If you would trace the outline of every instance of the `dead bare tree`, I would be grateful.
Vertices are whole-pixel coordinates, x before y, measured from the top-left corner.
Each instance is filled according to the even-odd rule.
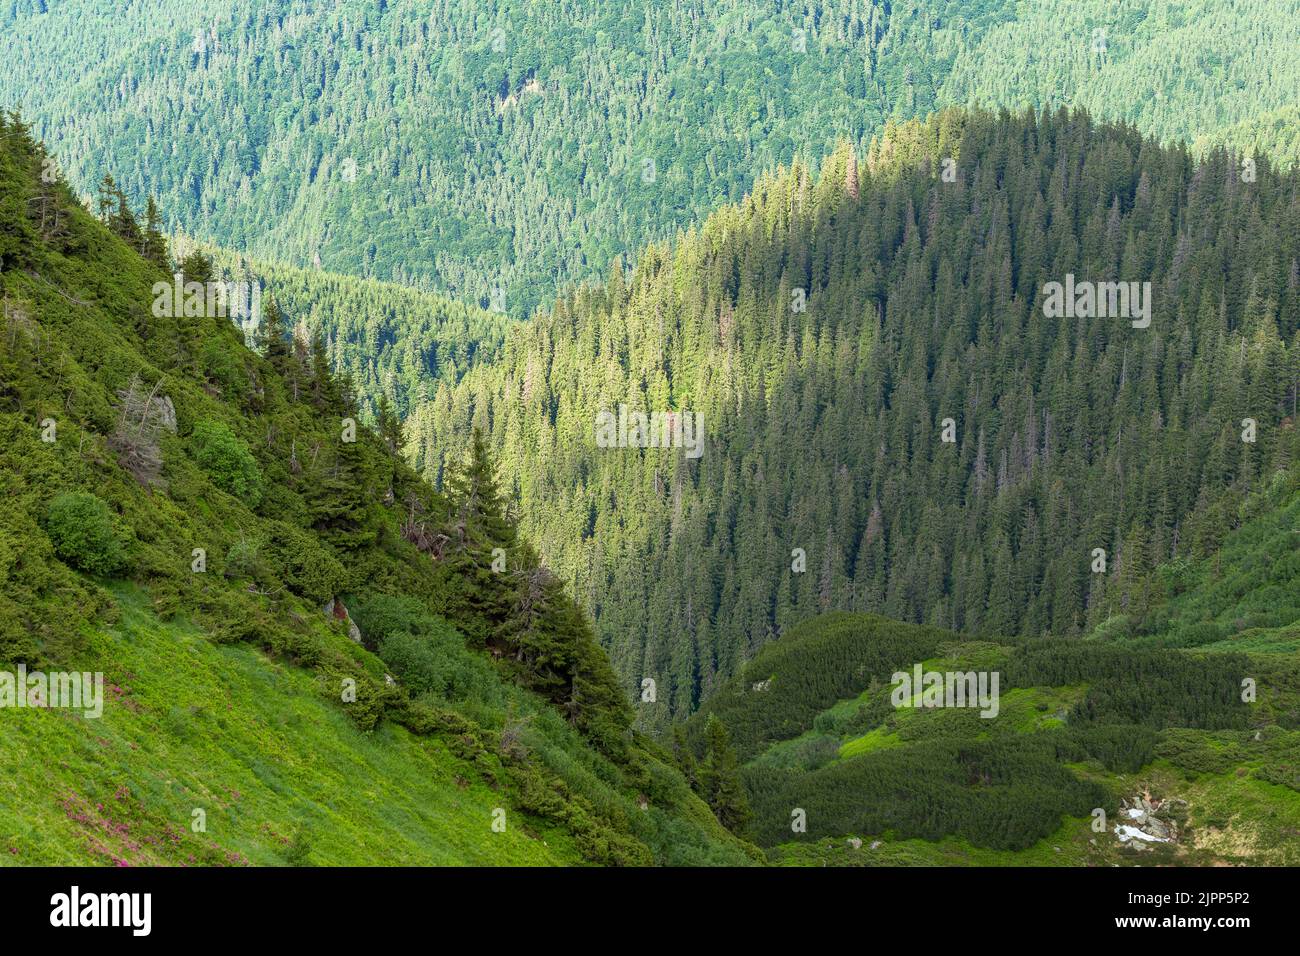
[[[513,708],[507,716],[500,734],[499,753],[503,758],[521,760],[527,756],[528,749],[523,739],[524,732],[527,726],[533,719],[533,714],[521,716],[514,715]]]
[[[450,539],[445,535],[431,530],[425,517],[426,509],[421,499],[413,491],[406,499],[407,511],[400,528],[403,537],[436,561],[442,559],[445,546]]]
[[[121,464],[140,484],[151,487],[160,483],[163,462],[160,445],[162,432],[176,432],[176,425],[174,408],[169,398],[160,395],[161,378],[147,394],[137,374],[126,389],[117,392],[121,405],[117,424],[108,442]]]

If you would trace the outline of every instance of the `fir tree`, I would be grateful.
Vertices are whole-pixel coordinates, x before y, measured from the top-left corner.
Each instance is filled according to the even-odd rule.
[[[376,428],[383,443],[389,454],[395,457],[400,456],[403,444],[402,427],[400,419],[394,412],[391,404],[386,393],[380,393],[376,414]]]
[[[354,440],[346,440],[352,431],[343,424],[333,464],[320,479],[312,497],[313,526],[333,546],[345,552],[358,550],[374,543],[378,535],[379,520],[376,511],[378,504],[374,490],[372,459],[364,450],[363,440],[366,436],[365,430],[357,429]]]
[[[491,644],[498,657],[508,652],[508,642],[513,639],[516,657],[520,660],[520,635],[530,634],[533,613],[541,613],[541,595],[532,593],[545,587],[543,577],[532,555],[512,553],[516,537],[514,524],[507,518],[504,504],[497,489],[492,463],[481,432],[475,430],[469,454],[449,475],[444,488],[450,513],[443,532],[448,539],[444,565],[459,583],[452,601],[470,636],[482,644]]]
[[[101,222],[110,225],[112,216],[117,205],[118,190],[114,179],[110,173],[105,173],[99,185],[96,200],[97,215]]]
[[[151,194],[147,199],[142,239],[141,253],[144,258],[165,272],[170,272],[171,268],[170,256],[167,240],[162,231],[161,216],[155,202],[154,198]]]
[[[674,723],[672,733],[672,752],[677,766],[693,789],[698,788],[698,767],[696,759],[687,739],[685,727],[680,723]]]
[[[292,356],[292,344],[287,317],[283,313],[274,297],[267,295],[262,306],[262,318],[258,333],[258,347],[264,357],[281,373],[288,372]]]
[[[214,266],[212,258],[197,249],[193,249],[179,264],[179,269],[185,283],[195,282],[205,285],[214,279]]]
[[[309,358],[311,369],[311,394],[313,404],[322,411],[343,412],[343,396],[339,386],[333,375],[323,337],[318,332],[311,336]]]
[[[723,825],[732,832],[742,836],[747,829],[752,816],[744,787],[740,775],[738,760],[731,746],[729,734],[721,721],[711,715],[705,730],[705,756],[699,767],[698,776],[701,795]]]

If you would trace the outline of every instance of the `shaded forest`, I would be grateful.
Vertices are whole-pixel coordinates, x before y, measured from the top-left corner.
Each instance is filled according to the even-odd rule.
[[[843,146],[814,175],[800,163],[761,180],[744,203],[723,208],[669,246],[652,246],[627,275],[616,264],[606,284],[581,288],[507,337],[500,360],[446,384],[408,421],[407,434],[423,473],[437,482],[470,425],[482,427],[525,514],[524,528],[595,618],[629,693],[652,676],[668,706],[642,719],[662,728],[669,715],[688,713],[763,644],[800,619],[834,609],[866,611],[973,633],[1072,635],[1120,612],[1140,617],[1161,595],[1152,569],[1173,557],[1208,554],[1237,521],[1235,502],[1292,460],[1300,346],[1300,205],[1296,175],[1219,150],[1197,163],[1185,149],[1162,148],[1129,127],[1095,123],[1083,112],[992,114],[948,111],[893,129],[862,156]],[[595,416],[622,403],[644,411],[689,410],[706,416],[706,452],[694,461],[677,449],[609,450],[592,441]],[[1095,281],[1151,282],[1154,311],[1149,329],[1119,318],[1054,318],[1044,315],[1044,286],[1069,274]]]

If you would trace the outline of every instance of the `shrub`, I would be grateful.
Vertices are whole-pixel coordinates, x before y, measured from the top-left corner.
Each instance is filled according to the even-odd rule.
[[[225,575],[231,578],[246,578],[256,580],[263,576],[266,570],[259,543],[246,538],[242,538],[231,546],[227,553]]]
[[[303,867],[308,865],[313,843],[313,832],[309,825],[300,823],[296,828],[291,842],[284,851],[284,857],[287,864],[293,867]]]
[[[1100,623],[1094,631],[1094,636],[1100,640],[1120,640],[1134,637],[1135,629],[1132,619],[1127,614],[1117,614],[1110,617]]]
[[[58,495],[50,504],[47,517],[46,531],[53,544],[55,552],[64,562],[87,573],[107,577],[125,566],[125,546],[115,527],[113,515],[106,502],[90,492],[71,492]]]
[[[463,637],[445,621],[442,627],[418,636],[402,630],[391,632],[380,642],[379,655],[415,696],[430,695],[449,701],[469,699],[484,700],[493,696],[495,677],[490,665],[465,647]]]
[[[362,630],[365,646],[372,651],[390,634],[396,631],[404,631],[415,635],[423,634],[435,619],[421,603],[413,598],[380,594],[373,594],[350,602],[351,614]]]
[[[352,616],[361,629],[365,643],[374,648],[392,671],[415,696],[426,694],[453,701],[469,700],[495,703],[499,693],[499,682],[494,668],[489,662],[467,648],[464,636],[448,621],[430,613],[413,599],[386,595],[371,595],[352,603]]]
[[[246,502],[251,507],[256,507],[262,496],[262,475],[255,459],[245,444],[223,423],[212,421],[201,421],[196,424],[191,439],[194,460],[217,486]]]
[[[1192,648],[1219,641],[1224,639],[1226,635],[1225,629],[1212,622],[1198,622],[1186,626],[1176,631],[1171,635],[1170,642],[1171,646],[1188,648]]]
[[[1179,557],[1158,568],[1158,573],[1169,596],[1174,597],[1186,591],[1195,584],[1194,569],[1191,561],[1185,557]]]
[[[205,342],[201,350],[200,358],[205,376],[209,382],[220,387],[223,393],[229,395],[238,395],[247,390],[247,376],[238,353],[230,348],[221,338],[214,338]]]
[[[346,577],[346,570],[334,553],[314,536],[301,529],[278,521],[271,536],[269,557],[276,572],[290,590],[318,605],[323,604],[342,591]]]
[[[443,664],[435,650],[422,639],[404,631],[395,631],[384,637],[380,647],[380,655],[416,696],[431,694],[444,698],[448,681]]]

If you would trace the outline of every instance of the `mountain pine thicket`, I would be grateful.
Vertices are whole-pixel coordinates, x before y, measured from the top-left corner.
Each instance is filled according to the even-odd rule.
[[[1084,637],[970,638],[934,626],[910,625],[869,614],[833,612],[805,620],[762,648],[684,723],[674,724],[674,752],[679,765],[722,820],[739,813],[749,824],[745,832],[781,863],[862,866],[1028,863],[1041,865],[1208,864],[1232,856],[1277,864],[1300,863],[1295,794],[1300,791],[1300,673],[1295,654],[1300,549],[1293,530],[1300,507],[1300,469],[1292,465],[1236,508],[1241,523],[1208,557],[1181,557],[1159,569],[1165,595],[1140,623],[1118,614]],[[914,683],[910,704],[898,705],[895,681],[922,660],[927,671],[1000,675],[996,713],[926,701]],[[702,756],[737,770],[730,791],[706,788],[697,769]],[[1135,818],[1146,828],[1154,815],[1158,841],[1139,843],[1117,825]],[[730,752],[716,759],[720,736]]]
[[[572,281],[603,273],[609,263],[698,220],[724,201],[739,201],[760,173],[801,155],[821,156],[841,137],[861,149],[885,125],[950,105],[1085,107],[1098,117],[1127,121],[1159,139],[1230,145],[1290,163],[1299,155],[1294,95],[1300,80],[1300,30],[1291,0],[1235,0],[1208,5],[1165,0],[1116,5],[1108,0],[775,0],[674,0],[670,3],[438,0],[434,3],[283,0],[165,0],[148,4],[104,4],[91,0],[17,0],[0,10],[0,102],[21,108],[83,192],[110,169],[137,208],[153,193],[165,218],[210,241],[265,258],[442,290],[459,299],[525,317]]]
[[[615,265],[604,285],[581,288],[508,335],[500,358],[440,387],[407,424],[418,467],[436,482],[473,426],[487,433],[506,487],[521,500],[525,531],[589,610],[629,693],[652,677],[664,706],[640,710],[642,724],[662,731],[671,716],[688,714],[762,645],[798,620],[834,609],[867,611],[974,633],[1073,635],[1121,612],[1137,619],[1160,597],[1151,570],[1173,557],[1211,552],[1235,520],[1235,503],[1293,459],[1300,347],[1300,204],[1296,175],[1219,150],[1195,162],[1185,149],[1161,147],[1129,127],[1095,123],[1085,112],[995,114],[948,111],[892,129],[862,156],[843,146],[813,175],[802,163],[761,179],[744,203],[722,208],[670,246],[650,246],[629,275]],[[593,439],[598,411],[630,409],[702,413],[706,435],[703,457],[692,460],[679,449],[601,449]],[[1044,315],[1044,285],[1071,276],[1087,281],[1151,282],[1152,320],[1145,329],[1124,318],[1055,318]]]

